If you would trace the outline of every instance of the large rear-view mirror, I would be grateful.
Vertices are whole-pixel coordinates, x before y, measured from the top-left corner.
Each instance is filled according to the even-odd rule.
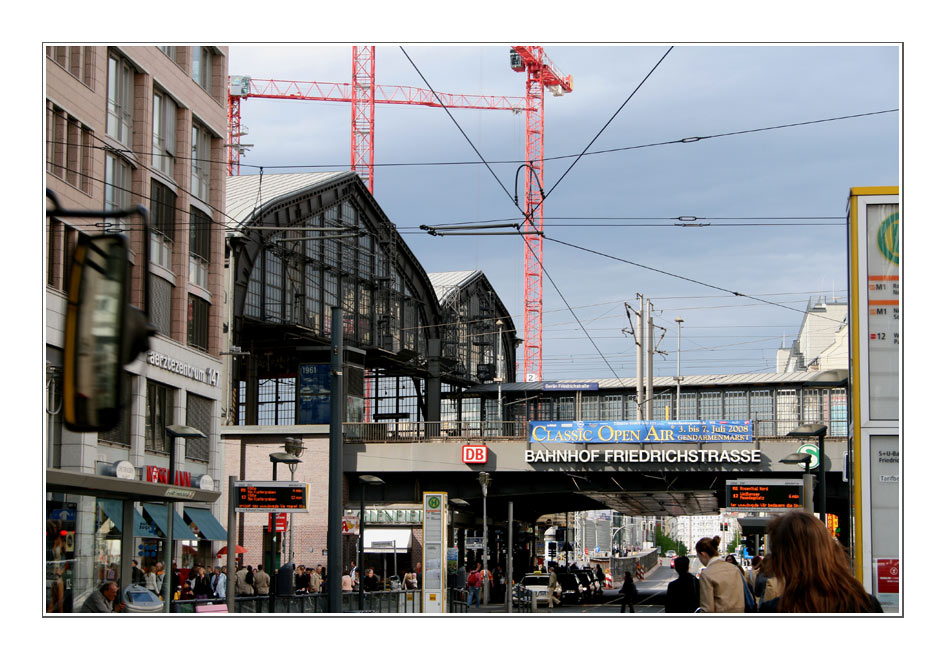
[[[74,431],[92,431],[112,429],[118,422],[123,404],[122,397],[125,359],[128,351],[124,341],[128,313],[129,263],[127,240],[122,234],[80,238],[75,250],[68,293],[64,350],[64,390],[63,413],[66,427]]]

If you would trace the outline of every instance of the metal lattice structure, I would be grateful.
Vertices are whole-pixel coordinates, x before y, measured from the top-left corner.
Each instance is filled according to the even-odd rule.
[[[543,187],[544,165],[544,92],[547,87],[558,96],[572,91],[572,77],[562,75],[546,56],[542,48],[537,46],[516,46],[511,51],[511,65],[513,69],[527,74],[527,90],[526,149],[525,160],[531,172],[526,173],[524,186],[527,217],[526,229],[540,233],[524,235],[524,335],[522,372],[524,381],[542,381],[543,242]]]

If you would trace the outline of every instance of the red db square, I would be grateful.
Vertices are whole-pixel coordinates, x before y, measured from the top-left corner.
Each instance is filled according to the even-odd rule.
[[[468,464],[482,464],[487,462],[487,447],[483,445],[467,445],[462,447],[462,462]]]

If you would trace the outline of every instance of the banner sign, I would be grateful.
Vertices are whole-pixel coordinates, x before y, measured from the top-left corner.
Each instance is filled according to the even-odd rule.
[[[529,437],[531,442],[540,443],[666,443],[753,442],[753,423],[749,420],[739,421],[529,421]]]
[[[330,404],[330,394],[331,366],[327,364],[300,364],[297,378],[298,418],[298,424],[329,424],[331,415]]]

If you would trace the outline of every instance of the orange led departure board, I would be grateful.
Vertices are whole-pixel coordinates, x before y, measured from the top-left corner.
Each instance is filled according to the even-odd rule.
[[[803,508],[803,480],[774,480],[760,479],[758,480],[727,480],[726,485],[726,505],[727,509],[746,510],[785,510]]]
[[[247,482],[235,481],[234,508],[236,512],[308,512],[309,488],[308,483],[290,482]]]

